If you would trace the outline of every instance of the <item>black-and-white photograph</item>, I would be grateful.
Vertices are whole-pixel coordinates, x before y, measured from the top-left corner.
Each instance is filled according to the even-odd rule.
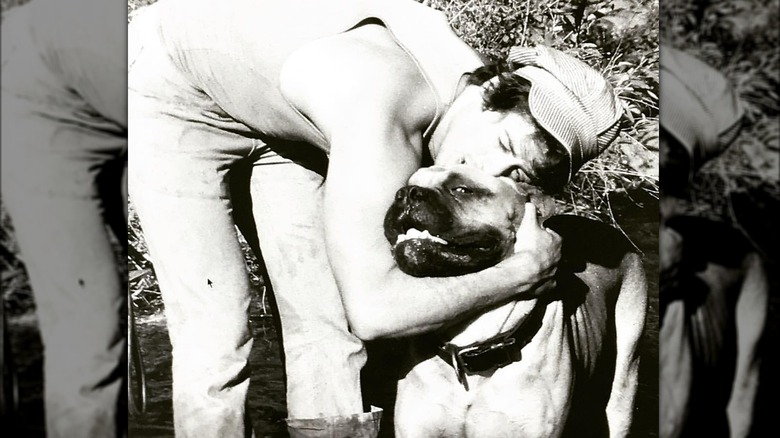
[[[297,437],[658,436],[658,231],[659,95],[658,2],[639,0],[585,2],[392,0],[235,0],[223,1],[130,1],[128,43],[130,362],[130,437],[292,436]]]
[[[599,437],[731,437],[776,436],[772,398],[778,391],[778,234],[774,226],[780,218],[780,2],[771,0],[438,0],[2,0],[2,197],[0,201],[0,433],[4,437]]]
[[[726,437],[769,436],[777,435],[774,398],[778,390],[776,351],[778,330],[778,223],[780,208],[780,130],[778,89],[780,84],[778,2],[761,0],[731,1],[664,0],[661,5],[661,135],[660,314],[660,436],[665,437],[721,436]]]

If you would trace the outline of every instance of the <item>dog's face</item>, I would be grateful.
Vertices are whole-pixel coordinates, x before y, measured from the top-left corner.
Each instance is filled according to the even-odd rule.
[[[515,231],[523,216],[527,195],[520,192],[512,180],[508,178],[498,178],[466,166],[456,166],[452,168],[433,167],[421,169],[410,178],[408,185],[397,192],[394,202],[387,212],[384,223],[385,234],[392,247],[394,257],[402,271],[415,276],[444,276],[461,275],[477,271],[496,264],[512,252],[515,241]]]

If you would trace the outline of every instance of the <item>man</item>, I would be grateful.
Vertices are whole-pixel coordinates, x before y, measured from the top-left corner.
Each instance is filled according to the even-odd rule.
[[[125,335],[122,328],[126,296],[106,226],[112,227],[119,241],[124,244],[126,196],[122,179],[126,164],[127,101],[126,96],[126,4],[118,1],[86,0],[63,2],[53,0],[37,0],[9,11],[2,24],[2,203],[10,215],[35,298],[38,321],[44,347],[44,387],[46,428],[48,437],[111,437],[125,429]]]
[[[237,225],[257,254],[261,251],[279,307],[287,375],[288,427],[294,436],[370,436],[377,431],[378,413],[363,413],[358,374],[366,360],[362,340],[411,335],[433,330],[471,312],[525,293],[528,297],[546,290],[559,256],[559,238],[538,227],[533,213],[517,232],[517,254],[493,268],[458,278],[412,278],[397,270],[384,239],[382,221],[394,195],[416,169],[433,159],[439,164],[467,164],[530,183],[547,177],[546,168],[564,182],[615,137],[620,113],[612,90],[598,74],[557,51],[542,49],[516,52],[532,97],[548,137],[540,126],[526,123],[504,103],[519,91],[519,75],[486,73],[479,56],[454,35],[441,14],[412,1],[231,1],[218,6],[202,1],[162,0],[137,16],[132,23],[129,83],[131,116],[131,190],[163,293],[173,349],[174,425],[181,436],[240,436],[246,429],[244,406],[248,382],[247,359],[252,342],[247,326],[249,285],[233,225]],[[579,80],[562,81],[570,66]],[[562,143],[559,153],[550,148],[551,137]],[[323,155],[327,155],[327,182],[323,183]],[[496,99],[485,99],[484,90],[493,89]],[[555,116],[568,108],[565,119]]]
[[[736,138],[742,125],[743,111],[737,95],[724,76],[701,61],[671,47],[661,46],[661,168],[660,289],[660,433],[661,437],[716,436],[744,437],[750,435],[756,401],[761,357],[759,347],[767,318],[768,282],[765,267],[756,249],[739,231],[728,225],[685,214],[693,174],[706,162],[722,153]]]

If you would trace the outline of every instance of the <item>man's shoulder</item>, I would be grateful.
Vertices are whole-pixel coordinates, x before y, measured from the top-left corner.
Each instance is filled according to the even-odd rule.
[[[408,128],[416,125],[423,126],[431,120],[435,113],[435,96],[413,59],[399,46],[395,43],[388,31],[380,25],[365,25],[351,31],[314,41],[300,48],[287,59],[280,74],[281,91],[291,104],[307,116],[325,132],[332,123],[348,118],[357,121],[373,118],[380,118],[388,122],[401,123]]]

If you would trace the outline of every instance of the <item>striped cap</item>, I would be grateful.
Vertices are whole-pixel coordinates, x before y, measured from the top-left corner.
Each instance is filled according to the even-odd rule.
[[[700,167],[705,162],[723,152],[736,138],[741,128],[744,111],[736,93],[722,74],[703,62],[681,51],[662,44],[660,52],[660,119],[661,127],[678,140],[687,151],[692,159],[694,170]]]
[[[558,140],[569,151],[570,161],[569,180],[589,160],[599,155],[617,136],[620,130],[620,119],[622,115],[622,107],[611,85],[600,73],[583,62],[571,56],[552,48],[544,46],[534,47],[513,47],[509,53],[508,60],[519,66],[513,73],[530,81],[529,105],[532,115],[540,125]]]

